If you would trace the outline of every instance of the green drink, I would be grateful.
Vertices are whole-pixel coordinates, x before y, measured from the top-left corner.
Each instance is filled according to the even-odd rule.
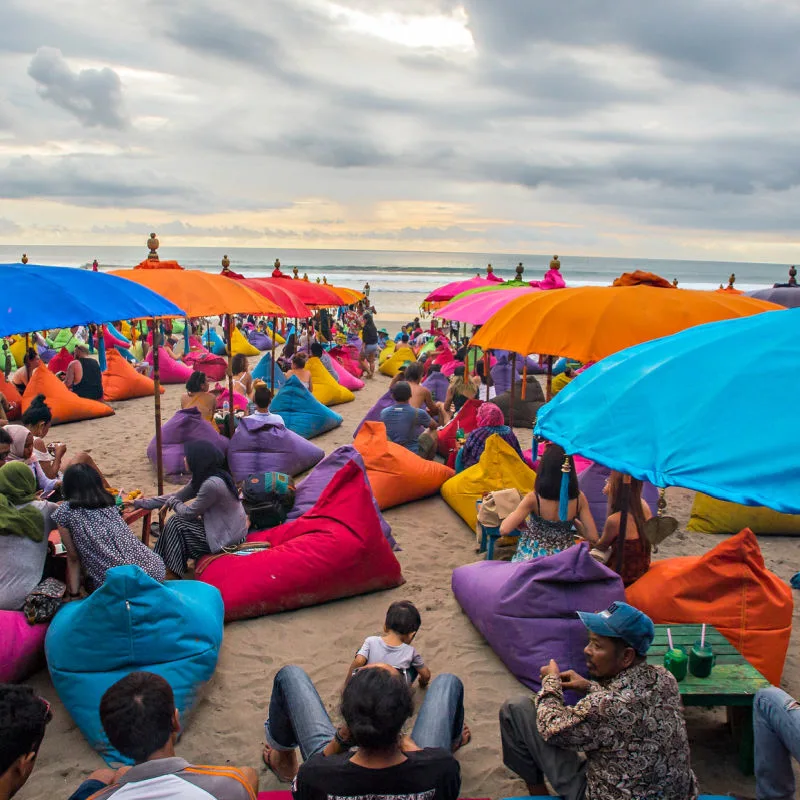
[[[692,675],[699,678],[705,678],[709,677],[715,662],[715,657],[711,646],[707,644],[702,647],[698,641],[690,648],[689,657],[689,669]]]
[[[664,667],[675,676],[675,680],[679,682],[686,678],[689,658],[687,655],[685,648],[679,646],[671,649],[666,652],[664,656]]]

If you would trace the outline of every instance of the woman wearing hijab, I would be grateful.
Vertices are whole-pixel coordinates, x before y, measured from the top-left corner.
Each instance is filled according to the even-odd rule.
[[[22,462],[27,465],[36,480],[37,490],[42,492],[44,497],[51,495],[54,491],[60,487],[60,480],[48,478],[43,471],[38,461],[33,457],[34,443],[34,435],[25,426],[13,424],[5,426],[4,430],[11,436],[11,446],[8,461],[13,462]]]
[[[48,548],[48,534],[54,526],[49,516],[57,507],[54,503],[36,500],[36,481],[30,469],[21,462],[11,462],[0,467],[0,610],[15,611],[21,609],[26,598],[42,580]]]
[[[490,436],[497,434],[509,444],[522,459],[522,452],[517,438],[512,429],[505,424],[504,415],[500,408],[493,403],[485,402],[480,406],[477,416],[477,428],[469,433],[463,446],[458,452],[455,464],[456,473],[460,472],[472,466],[478,462],[484,450],[486,442]]]
[[[210,442],[195,441],[185,444],[186,466],[191,475],[191,482],[177,493],[134,501],[134,507],[150,509],[165,507],[175,512],[167,521],[155,546],[155,552],[163,558],[171,577],[184,577],[189,559],[196,559],[203,555],[220,552],[223,548],[243,541],[247,533],[247,518],[232,476],[224,467],[224,457],[221,451]]]

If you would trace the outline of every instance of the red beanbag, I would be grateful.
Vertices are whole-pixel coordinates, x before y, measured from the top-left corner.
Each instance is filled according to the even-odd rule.
[[[359,594],[395,587],[404,583],[400,566],[383,534],[367,480],[357,464],[350,461],[336,473],[312,509],[297,520],[248,536],[250,542],[270,542],[273,547],[246,555],[231,554],[205,557],[198,562],[195,573],[197,579],[215,586],[222,593],[226,621],[249,618],[313,605]]]
[[[48,362],[48,367],[53,374],[66,371],[70,363],[74,360],[74,356],[68,351],[66,347],[62,347],[60,351]]]
[[[477,413],[483,401],[475,399],[468,399],[459,411],[447,425],[439,431],[438,446],[438,453],[446,459],[454,449],[457,430],[461,427],[466,435],[477,428]]]

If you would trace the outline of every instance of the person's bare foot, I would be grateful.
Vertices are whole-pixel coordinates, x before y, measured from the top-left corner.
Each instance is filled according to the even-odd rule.
[[[467,745],[471,740],[471,732],[468,726],[464,724],[462,729],[462,733],[460,741],[453,746],[452,750],[455,752],[461,748]]]
[[[299,770],[297,759],[296,751],[278,751],[265,744],[263,750],[262,759],[267,767],[281,783],[291,783]]]

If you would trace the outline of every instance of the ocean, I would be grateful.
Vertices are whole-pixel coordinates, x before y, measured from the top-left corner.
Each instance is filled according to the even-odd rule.
[[[283,272],[289,275],[295,265],[312,280],[325,275],[330,283],[360,289],[369,281],[371,297],[379,311],[392,316],[413,314],[426,295],[440,285],[485,273],[487,264],[491,263],[497,275],[505,279],[513,279],[517,263],[522,262],[526,280],[541,279],[553,254],[506,254],[304,249],[173,247],[163,244],[158,253],[164,259],[176,260],[185,267],[212,272],[219,272],[222,255],[228,254],[233,270],[252,277],[269,275],[275,258],[280,259]],[[727,283],[730,273],[736,273],[736,288],[747,291],[764,287],[787,280],[789,264],[617,258],[561,255],[562,271],[568,286],[589,285],[607,285],[622,273],[639,269],[654,272],[670,280],[677,278],[681,287],[709,290]],[[0,245],[0,263],[18,262],[24,249],[32,263],[79,267],[87,266],[96,258],[104,269],[130,268],[147,256],[147,246],[70,246],[48,245],[27,247]]]

